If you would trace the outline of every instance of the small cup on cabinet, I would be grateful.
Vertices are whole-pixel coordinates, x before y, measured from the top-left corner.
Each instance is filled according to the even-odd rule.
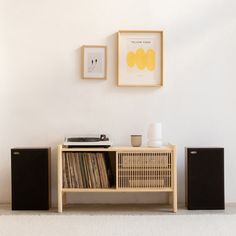
[[[140,147],[142,144],[142,135],[131,135],[131,145],[134,147]]]

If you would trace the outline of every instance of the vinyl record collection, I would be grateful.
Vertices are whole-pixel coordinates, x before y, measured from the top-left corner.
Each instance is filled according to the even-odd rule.
[[[62,157],[63,163],[63,187],[66,188],[109,188],[111,184],[110,177],[109,179],[110,173],[110,169],[106,162],[104,153],[100,153],[78,152],[65,152]]]

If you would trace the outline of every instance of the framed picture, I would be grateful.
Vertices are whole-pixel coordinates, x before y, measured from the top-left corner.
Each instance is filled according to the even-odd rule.
[[[106,79],[107,73],[107,47],[105,46],[100,46],[84,45],[82,48],[82,78],[85,79]]]
[[[163,31],[119,31],[118,34],[118,86],[154,86],[159,87],[163,85]]]

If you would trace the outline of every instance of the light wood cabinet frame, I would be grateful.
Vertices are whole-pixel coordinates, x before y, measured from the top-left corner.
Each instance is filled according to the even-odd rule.
[[[103,193],[117,192],[165,192],[169,194],[169,201],[173,212],[177,212],[177,181],[176,158],[176,147],[172,145],[159,148],[139,147],[121,147],[99,148],[71,148],[63,147],[63,145],[59,145],[58,148],[58,212],[63,212],[63,206],[66,202],[66,193],[89,192],[105,192]],[[116,164],[116,185],[112,188],[63,188],[63,175],[62,158],[64,152],[115,152]],[[130,168],[127,172],[130,180],[130,184],[122,184],[122,172],[121,168],[126,168],[126,167]],[[141,180],[133,181],[135,174],[136,167],[142,170],[142,176]],[[150,181],[150,172],[153,178],[155,179]],[[126,163],[124,163],[124,158],[128,158]],[[147,179],[147,183],[145,183],[144,179]],[[164,157],[163,161],[160,157]]]

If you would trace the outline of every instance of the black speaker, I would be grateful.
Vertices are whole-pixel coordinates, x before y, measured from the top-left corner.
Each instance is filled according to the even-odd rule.
[[[50,148],[15,148],[11,150],[11,163],[12,197],[12,210],[48,210],[50,207],[50,160],[51,152]]]
[[[186,204],[188,209],[193,210],[216,209],[225,209],[224,179],[224,148],[186,148]]]

